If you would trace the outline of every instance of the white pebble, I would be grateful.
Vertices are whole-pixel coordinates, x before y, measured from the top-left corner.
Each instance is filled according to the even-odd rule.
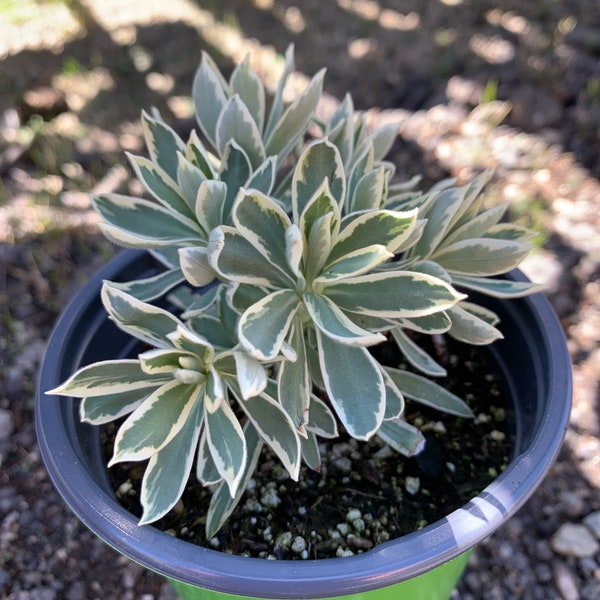
[[[307,544],[306,545],[306,540],[301,536],[296,536],[293,541],[291,546],[291,550],[296,553],[299,554],[306,550]]]
[[[550,541],[552,549],[558,554],[580,558],[590,557],[600,550],[600,544],[585,525],[570,523],[564,523],[552,537]]]
[[[407,476],[405,479],[405,489],[409,494],[414,495],[419,491],[420,487],[420,479],[417,477]]]

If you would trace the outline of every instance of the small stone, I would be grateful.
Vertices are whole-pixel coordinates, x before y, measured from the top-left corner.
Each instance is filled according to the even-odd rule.
[[[291,550],[296,553],[299,554],[306,550],[307,544],[305,539],[301,536],[296,536],[293,541],[291,545]]]
[[[405,489],[409,494],[414,495],[419,491],[420,487],[420,479],[417,477],[407,476],[405,479]]]
[[[10,412],[4,409],[0,409],[0,442],[8,440],[13,432],[14,426],[12,416]]]
[[[600,548],[600,544],[593,536],[589,529],[585,525],[569,523],[564,523],[557,531],[551,539],[551,545],[553,550],[557,553],[565,556],[569,556],[581,558],[593,556]]]
[[[575,577],[571,570],[562,562],[556,562],[553,566],[554,579],[557,587],[560,592],[563,599],[566,600],[579,600],[580,596],[579,595],[577,584]]]
[[[262,504],[266,507],[273,508],[277,507],[281,501],[280,497],[279,497],[276,489],[269,487],[264,490],[261,496],[261,500]]]
[[[343,547],[339,547],[336,551],[336,556],[340,558],[343,557],[353,556],[354,552],[352,550],[341,548]]]
[[[584,518],[583,522],[588,528],[595,536],[600,541],[600,511],[595,512],[591,513]]]
[[[337,529],[342,536],[347,536],[350,531],[350,526],[346,523],[339,523],[336,525]]]
[[[346,520],[351,523],[357,519],[361,519],[362,515],[361,511],[357,509],[350,509],[347,514],[346,516]]]
[[[288,548],[290,545],[292,541],[292,536],[291,532],[287,531],[279,535],[276,540],[276,545],[280,547],[281,548]]]

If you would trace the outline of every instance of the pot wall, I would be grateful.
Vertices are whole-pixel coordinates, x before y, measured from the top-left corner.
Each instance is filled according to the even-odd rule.
[[[90,529],[119,552],[150,569],[186,583],[234,595],[270,598],[325,598],[359,593],[404,582],[455,558],[492,533],[528,499],[557,457],[568,422],[571,396],[571,366],[562,330],[547,300],[540,295],[504,302],[486,298],[486,304],[499,314],[505,338],[491,347],[507,380],[515,404],[516,422],[515,455],[508,468],[477,497],[445,518],[421,530],[352,557],[314,561],[268,561],[228,555],[189,544],[149,526],[139,527],[136,518],[120,506],[111,490],[100,451],[99,429],[79,422],[76,404],[43,392],[58,385],[79,366],[97,360],[126,356],[134,349],[131,340],[107,319],[98,294],[103,279],[124,280],[147,276],[157,270],[152,258],[144,252],[125,251],[112,261],[86,285],[61,317],[51,338],[41,372],[36,407],[36,427],[42,456],[53,482],[69,506]],[[518,271],[511,277],[525,279]]]

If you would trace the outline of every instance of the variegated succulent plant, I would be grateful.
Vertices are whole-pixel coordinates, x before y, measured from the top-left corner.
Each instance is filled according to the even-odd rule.
[[[391,125],[369,133],[348,95],[328,121],[320,121],[315,114],[322,88],[323,72],[313,78],[303,94],[284,109],[283,92],[294,62],[289,49],[278,88],[267,115],[265,89],[246,59],[227,81],[209,56],[204,54],[192,88],[199,129],[185,142],[158,115],[142,117],[150,158],[129,156],[134,171],[149,193],[147,200],[106,193],[93,199],[105,234],[118,244],[150,250],[166,268],[152,278],[124,283],[105,282],[101,300],[114,323],[146,345],[136,358],[100,362],[82,368],[51,393],[81,398],[81,419],[97,425],[124,418],[118,430],[112,462],[149,460],[142,485],[143,523],[153,522],[168,512],[179,499],[193,469],[201,483],[214,488],[205,526],[209,538],[219,529],[238,502],[259,460],[263,444],[271,448],[294,480],[298,478],[302,461],[314,469],[321,463],[318,438],[335,438],[340,424],[349,435],[364,441],[376,435],[404,456],[420,452],[424,436],[403,418],[405,398],[463,417],[472,416],[466,403],[425,376],[444,375],[446,370],[416,344],[412,332],[450,335],[469,344],[488,344],[501,336],[495,314],[469,300],[469,290],[506,299],[538,291],[537,285],[495,278],[518,265],[530,249],[531,233],[522,227],[501,222],[505,206],[482,209],[482,190],[490,175],[485,173],[463,187],[446,180],[425,193],[414,190],[418,180],[393,184],[394,165],[384,160],[397,132]],[[393,343],[422,375],[378,363],[368,348],[380,343]],[[149,302],[167,293],[178,316]]]

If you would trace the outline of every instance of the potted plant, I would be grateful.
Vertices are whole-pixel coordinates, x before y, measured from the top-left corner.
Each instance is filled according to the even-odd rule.
[[[284,109],[283,91],[294,62],[289,49],[280,85],[267,112],[264,88],[246,59],[227,81],[206,53],[194,79],[193,96],[200,131],[184,142],[157,114],[141,116],[150,157],[128,156],[134,171],[149,193],[150,200],[103,193],[93,199],[107,238],[136,250],[125,251],[89,282],[64,314],[53,333],[41,374],[35,417],[42,455],[57,488],[81,520],[118,551],[172,579],[182,597],[220,597],[221,593],[255,597],[329,597],[367,592],[428,598],[448,598],[471,548],[519,508],[547,472],[561,445],[570,407],[570,363],[560,327],[539,287],[513,271],[529,251],[532,232],[501,220],[506,207],[483,208],[482,191],[491,174],[485,173],[464,186],[445,180],[426,192],[415,191],[416,182],[393,184],[394,166],[384,159],[396,136],[395,126],[367,132],[348,95],[326,123],[315,118],[324,72],[315,75],[302,95]],[[462,507],[422,529],[351,557],[301,561],[250,559],[191,544],[151,526],[176,506],[190,477],[211,488],[212,498],[203,520],[208,541],[217,534],[240,501],[267,450],[291,480],[299,479],[301,467],[320,468],[320,442],[343,434],[362,443],[375,439],[397,452],[399,462],[422,451],[426,438],[404,418],[407,399],[467,420],[474,415],[466,402],[431,379],[447,372],[437,359],[418,344],[419,336],[439,338],[442,334],[477,347],[489,345],[509,390],[516,424],[511,464],[487,487]],[[137,519],[116,500],[104,466],[98,425],[118,422],[110,464],[147,462],[140,489],[142,516]],[[390,343],[413,370],[379,361],[373,347]],[[82,399],[77,404],[56,396]]]

